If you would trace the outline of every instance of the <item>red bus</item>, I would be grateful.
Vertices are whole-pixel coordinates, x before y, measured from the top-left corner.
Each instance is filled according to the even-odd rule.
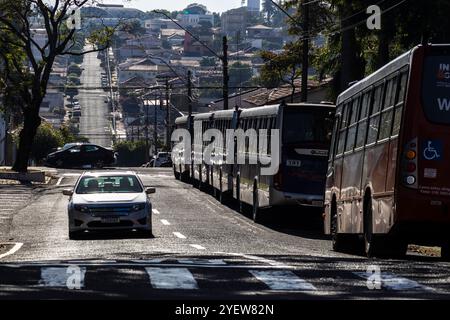
[[[332,235],[333,248],[338,251],[354,247],[359,239],[363,238],[365,251],[368,256],[386,255],[395,256],[406,254],[408,244],[434,245],[441,246],[443,259],[449,259],[450,252],[450,45],[421,45],[404,54],[342,93],[338,98],[332,145],[329,158],[325,197],[325,233]]]

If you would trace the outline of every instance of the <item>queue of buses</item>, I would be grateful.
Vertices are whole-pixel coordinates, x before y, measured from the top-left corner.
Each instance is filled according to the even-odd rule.
[[[450,45],[421,45],[404,54],[369,76],[353,85],[338,97],[336,106],[328,104],[283,104],[240,110],[220,111],[178,118],[175,127],[192,130],[195,124],[201,124],[202,131],[195,134],[202,135],[207,129],[217,129],[225,138],[227,130],[255,129],[259,137],[258,144],[267,143],[270,147],[271,131],[277,129],[279,133],[277,148],[264,154],[270,159],[276,151],[279,156],[279,169],[275,175],[261,175],[261,164],[249,161],[256,156],[247,144],[237,146],[226,142],[214,144],[213,153],[227,155],[232,151],[234,159],[244,156],[247,161],[243,163],[220,161],[197,161],[210,146],[201,139],[192,139],[192,162],[186,163],[181,160],[186,150],[179,150],[173,155],[174,171],[177,178],[203,188],[208,186],[221,201],[232,197],[242,206],[251,206],[254,221],[258,221],[262,208],[294,205],[324,208],[324,229],[332,238],[333,248],[337,251],[349,250],[363,244],[367,256],[389,255],[396,256],[405,254],[409,243],[441,246],[443,259],[450,259]],[[265,133],[268,129],[267,138],[259,136]],[[202,141],[200,145],[195,145],[196,141]]]

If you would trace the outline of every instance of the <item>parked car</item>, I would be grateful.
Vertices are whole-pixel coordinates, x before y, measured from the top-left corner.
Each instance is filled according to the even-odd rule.
[[[45,162],[47,166],[63,168],[80,167],[87,167],[87,166],[99,168],[112,165],[116,162],[117,154],[111,149],[104,148],[100,146],[92,144],[77,144],[69,146],[58,151],[51,153],[46,157]]]
[[[159,152],[155,158],[154,165],[154,167],[171,167],[172,165],[171,157],[171,153],[169,152]]]
[[[134,172],[87,172],[82,174],[74,189],[67,189],[63,191],[64,195],[70,196],[68,208],[69,234],[69,239],[77,239],[84,231],[115,230],[137,230],[150,237],[152,236],[152,205],[148,195],[155,193],[155,188],[145,188],[139,177]]]

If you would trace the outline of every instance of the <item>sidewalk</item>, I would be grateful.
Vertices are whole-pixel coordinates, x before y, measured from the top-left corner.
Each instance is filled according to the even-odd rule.
[[[30,182],[30,184],[35,185],[46,185],[50,183],[52,179],[56,178],[57,172],[57,170],[52,168],[42,167],[30,167],[28,168],[29,172],[44,172],[45,174],[45,181],[44,183],[40,182]],[[1,179],[0,177],[0,185],[20,185],[24,183],[17,180]],[[11,169],[11,167],[0,166],[0,173],[14,173]]]

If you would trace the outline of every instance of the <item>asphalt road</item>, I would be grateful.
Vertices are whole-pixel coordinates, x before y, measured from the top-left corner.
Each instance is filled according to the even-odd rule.
[[[77,97],[79,99],[82,111],[82,115],[80,119],[80,134],[89,138],[90,142],[105,147],[111,147],[110,115],[107,104],[105,102],[105,97],[108,93],[102,89],[101,78],[101,73],[105,71],[100,66],[101,61],[97,57],[97,52],[85,54],[82,68],[84,68],[81,78],[81,88]],[[90,50],[89,45],[84,50]]]
[[[218,202],[213,197],[174,179],[169,169],[138,169],[145,185],[157,187],[157,193],[151,197],[154,206],[153,223],[153,238],[144,238],[132,232],[88,235],[81,240],[73,241],[68,239],[66,206],[69,200],[60,192],[65,188],[72,187],[80,173],[76,171],[60,171],[58,185],[27,191],[32,195],[25,206],[10,211],[5,219],[9,225],[0,236],[0,242],[12,243],[16,251],[0,258],[0,299],[27,298],[64,298],[213,299],[396,299],[400,298],[429,299],[450,299],[450,264],[435,258],[409,256],[403,260],[389,260],[369,259],[353,254],[340,254],[332,251],[330,241],[322,235],[319,217],[316,213],[299,209],[295,212],[275,211],[269,213],[263,225],[254,224],[249,218]]]

